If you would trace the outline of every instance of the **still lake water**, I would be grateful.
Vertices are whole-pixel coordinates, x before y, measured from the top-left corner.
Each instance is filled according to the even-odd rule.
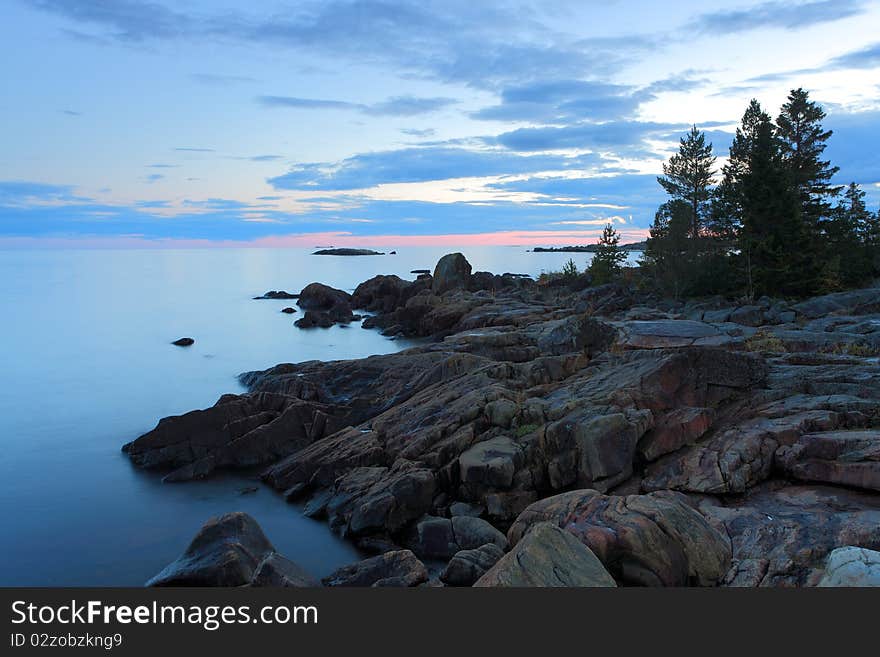
[[[296,292],[313,280],[351,291],[361,281],[381,272],[412,279],[411,269],[431,269],[442,255],[456,248],[397,248],[399,255],[367,257],[318,257],[303,249],[105,250],[0,250],[0,300],[4,312],[0,328],[0,360],[9,379],[0,397],[0,511],[4,525],[0,537],[0,586],[138,586],[179,555],[209,516],[241,510],[254,516],[279,551],[319,577],[360,558],[354,548],[333,536],[323,522],[308,520],[268,487],[243,496],[240,489],[258,484],[250,476],[225,474],[202,482],[163,485],[160,474],[132,468],[120,446],[154,427],[159,418],[212,405],[222,393],[243,391],[235,377],[242,371],[265,368],[283,362],[354,358],[397,351],[409,345],[357,327],[301,330],[279,309],[293,302],[251,299],[272,288]],[[476,270],[532,274],[561,267],[570,256],[582,267],[588,254],[530,253],[523,247],[467,247],[461,249]],[[168,343],[183,335],[195,338],[195,346],[183,350]]]

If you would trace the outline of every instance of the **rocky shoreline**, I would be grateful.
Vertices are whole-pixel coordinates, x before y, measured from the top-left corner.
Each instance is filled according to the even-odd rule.
[[[248,393],[222,396],[213,407],[161,420],[155,429],[123,447],[135,465],[165,471],[165,481],[178,482],[209,476],[219,469],[263,467],[263,480],[373,556],[324,578],[324,585],[583,586],[770,586],[863,585],[880,583],[880,340],[880,288],[840,293],[792,304],[770,298],[737,305],[719,298],[685,303],[652,298],[627,285],[592,286],[580,279],[541,285],[525,277],[473,271],[463,256],[452,253],[414,281],[380,275],[361,284],[351,295],[313,282],[298,295],[302,329],[356,321],[355,310],[371,314],[362,323],[387,335],[427,338],[423,347],[358,360],[286,364],[240,376]],[[254,521],[241,513],[209,521],[184,555],[149,582],[159,584],[314,586],[317,582],[276,552]]]

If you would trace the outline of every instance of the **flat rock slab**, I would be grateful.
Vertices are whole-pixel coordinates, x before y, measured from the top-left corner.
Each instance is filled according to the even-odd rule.
[[[732,342],[732,338],[724,334],[713,325],[698,321],[690,320],[651,320],[649,321],[634,321],[617,324],[624,336],[622,343],[625,347],[633,349],[657,349],[683,347],[694,345],[715,346]]]
[[[864,431],[835,431],[807,434],[800,437],[795,444],[789,447],[782,446],[776,453],[776,462],[791,477],[802,480],[822,482],[880,491],[880,430],[866,430]]]

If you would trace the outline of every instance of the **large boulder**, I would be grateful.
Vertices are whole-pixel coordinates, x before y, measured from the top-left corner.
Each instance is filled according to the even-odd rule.
[[[353,313],[351,304],[352,298],[348,293],[319,283],[311,283],[302,290],[296,304],[307,311],[302,319],[298,320],[294,324],[300,328],[327,327],[337,323],[349,323],[358,318]]]
[[[470,279],[472,267],[462,253],[452,253],[444,256],[439,260],[435,268],[432,281],[432,292],[437,295],[441,295],[449,291],[459,289],[467,289]]]
[[[607,496],[592,490],[576,490],[538,501],[523,511],[508,531],[509,542],[517,543],[533,525],[542,522],[550,522],[565,529],[593,551],[617,580],[632,585],[661,586],[716,585],[728,571],[731,555],[729,541],[700,514],[674,494]]]
[[[350,305],[351,300],[351,296],[344,291],[319,283],[311,283],[302,290],[297,301],[297,305],[306,310],[317,310],[328,311],[335,306],[342,305]]]
[[[880,587],[880,552],[851,546],[834,549],[827,559],[825,572],[817,586],[822,587]]]
[[[274,548],[253,518],[245,513],[237,512],[213,518],[204,525],[181,556],[148,581],[145,586],[239,586],[250,583],[258,567],[269,554],[274,553]]]
[[[404,280],[395,275],[378,275],[357,286],[351,298],[351,305],[355,308],[361,308],[369,311],[387,313],[406,302],[407,294],[414,286],[412,282]]]
[[[616,587],[615,581],[592,551],[571,534],[551,523],[543,522],[533,526],[514,548],[477,580],[474,586],[481,587]]]
[[[327,586],[363,587],[368,586],[398,586],[403,587],[416,586],[428,580],[428,573],[423,563],[409,550],[400,550],[382,554],[359,562],[342,567],[323,579],[323,583]]]

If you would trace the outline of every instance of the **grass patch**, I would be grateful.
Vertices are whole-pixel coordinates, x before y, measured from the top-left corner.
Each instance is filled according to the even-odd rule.
[[[540,426],[536,424],[526,424],[519,426],[516,430],[516,437],[521,438],[527,435],[536,431]]]
[[[783,341],[771,332],[766,330],[758,330],[755,334],[744,341],[744,345],[747,351],[761,353],[784,353],[788,351]]]

